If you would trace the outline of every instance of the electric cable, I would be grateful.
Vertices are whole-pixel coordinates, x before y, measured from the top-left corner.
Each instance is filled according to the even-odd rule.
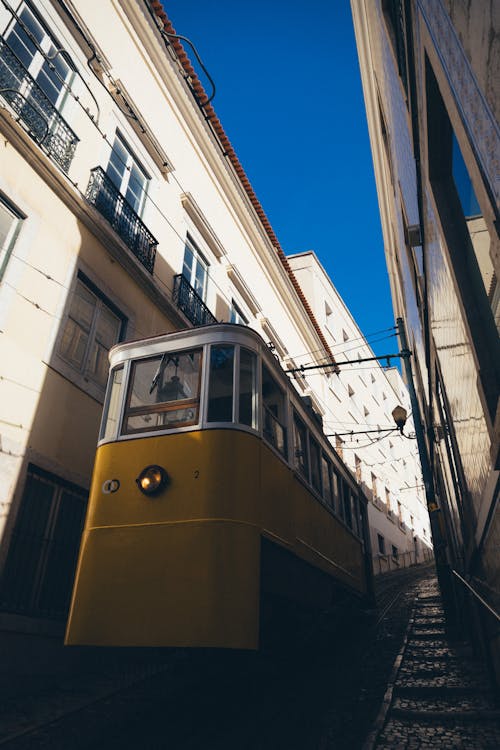
[[[64,55],[71,68],[75,70],[78,74],[91,94],[96,104],[98,110],[98,104],[85,81],[82,77],[68,52],[63,48],[57,49],[53,55],[47,55],[39,46],[35,38],[31,33],[29,29],[19,16],[9,7],[12,14],[20,24],[25,32],[37,46],[41,54],[50,62],[59,54]],[[59,78],[62,84],[69,92],[72,96],[78,102],[102,136],[106,141],[115,155],[126,169],[130,170],[115,148],[113,143],[108,139],[106,135],[100,128],[98,122],[99,117],[95,118],[89,113],[88,109],[84,108],[79,99],[72,91],[66,80],[61,77],[56,67],[53,64],[51,67]],[[185,238],[179,234],[168,218],[142,187],[140,189],[144,197],[147,197],[149,202],[154,206],[162,217],[182,242],[186,242]],[[225,292],[220,287],[212,276],[209,276],[210,280],[222,295],[226,302],[230,305],[231,303]],[[16,290],[15,291],[28,302],[37,308],[49,315],[51,314],[35,301],[27,298]],[[94,57],[96,57],[95,47],[93,46],[85,36],[80,27],[79,30],[92,52]],[[369,367],[356,368],[351,366],[350,371],[358,369],[361,370],[372,370],[377,367],[381,366],[377,364]],[[359,346],[353,346],[345,349],[341,352],[339,352],[335,355],[343,354],[346,352],[359,349]],[[158,281],[171,293],[172,289],[161,279],[157,277]],[[369,343],[366,336],[360,336],[358,339],[369,346]],[[118,86],[109,74],[107,74],[109,79],[117,90],[120,94]],[[185,190],[176,176],[175,179],[181,190]],[[371,343],[396,335],[392,334],[389,336],[380,338],[372,341]],[[395,326],[379,331],[384,332],[394,330]],[[91,65],[89,65],[90,68],[99,81],[100,80],[93,69]],[[43,271],[32,266],[34,268],[44,275],[49,278]],[[105,87],[104,87],[108,94],[112,96],[110,91]],[[170,35],[175,37],[182,38],[180,35]],[[337,344],[332,345],[336,347],[341,345],[340,342]],[[295,355],[298,356],[306,356],[306,352],[302,355]],[[2,3],[6,6],[5,0],[2,0]],[[357,340],[355,339],[351,339],[351,343]],[[319,349],[318,353],[325,350]],[[130,114],[119,110],[124,114]],[[133,114],[131,108],[129,108],[131,113]],[[116,100],[112,97],[115,104]],[[93,58],[87,61],[89,63]],[[138,118],[134,115],[135,119]]]

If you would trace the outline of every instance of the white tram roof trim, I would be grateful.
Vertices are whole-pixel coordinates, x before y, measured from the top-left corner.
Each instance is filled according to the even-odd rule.
[[[172,332],[145,339],[139,339],[114,346],[110,351],[109,358],[111,366],[136,358],[141,358],[164,352],[167,345],[170,350],[172,344],[176,345],[180,342],[185,341],[185,348],[200,346],[207,343],[241,343],[252,346],[256,351],[260,348],[267,351],[269,347],[259,333],[245,325],[226,323],[222,324],[214,324]]]

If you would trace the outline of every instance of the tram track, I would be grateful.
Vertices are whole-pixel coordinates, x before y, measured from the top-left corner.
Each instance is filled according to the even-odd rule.
[[[198,750],[201,746],[218,750],[246,750],[286,748],[328,750],[332,748],[350,750],[361,746],[379,706],[395,654],[399,649],[414,599],[409,581],[427,574],[414,572],[378,582],[378,610],[353,616],[326,616],[312,624],[308,621],[294,643],[277,653],[201,652],[174,651],[158,672],[79,707],[64,716],[34,727],[20,736],[8,738],[1,744],[2,750],[29,750],[36,748],[87,750],[165,747],[182,750]]]

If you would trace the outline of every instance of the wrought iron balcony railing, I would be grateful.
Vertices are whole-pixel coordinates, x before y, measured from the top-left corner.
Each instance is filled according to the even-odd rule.
[[[0,96],[9,104],[35,141],[41,146],[43,146],[65,172],[69,169],[79,139],[58,112],[50,100],[4,40],[0,38]]]
[[[86,198],[101,214],[109,223],[133,253],[149,272],[153,272],[156,250],[158,243],[129,203],[118,190],[100,166],[92,169],[86,193]]]
[[[194,326],[198,326],[218,322],[214,316],[198,294],[183,275],[179,274],[174,277],[173,299],[179,308],[193,324]]]

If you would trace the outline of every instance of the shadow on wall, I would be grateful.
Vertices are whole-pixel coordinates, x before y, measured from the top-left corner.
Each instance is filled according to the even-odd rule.
[[[41,382],[37,383],[38,399],[34,406],[24,456],[20,457],[10,478],[14,491],[7,518],[1,551],[0,606],[0,653],[7,681],[39,674],[71,670],[75,663],[75,651],[63,650],[62,641],[86,507],[108,372],[107,350],[119,340],[158,334],[173,330],[174,325],[162,311],[167,309],[164,299],[161,309],[160,291],[157,302],[146,296],[130,271],[114,260],[84,225],[80,224],[73,244],[79,244],[73,277],[68,290],[58,284],[59,298],[51,303],[50,330],[40,327],[41,311],[29,306],[29,329],[51,342],[49,352],[42,353],[44,343],[37,347],[32,341],[23,344],[29,348],[27,359],[31,358],[31,384],[35,385],[33,373],[40,373]],[[171,300],[172,268],[161,256],[157,256],[157,275],[171,285],[161,291]]]

